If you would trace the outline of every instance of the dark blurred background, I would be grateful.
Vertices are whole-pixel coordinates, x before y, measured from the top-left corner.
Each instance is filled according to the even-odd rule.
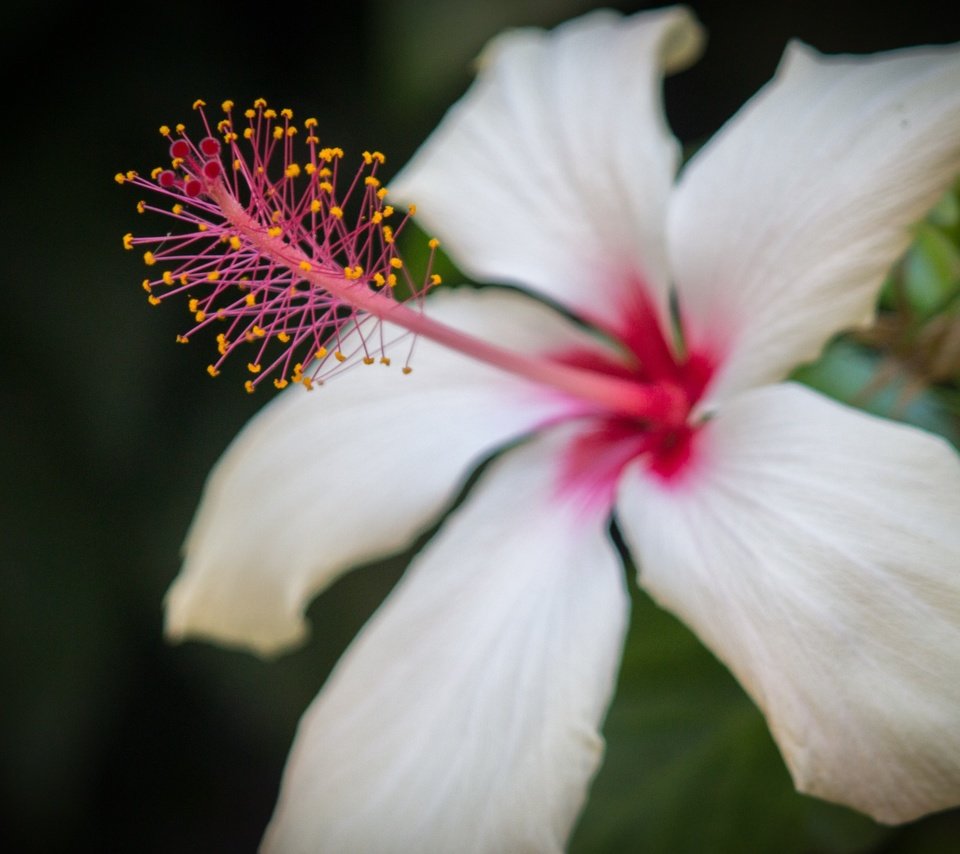
[[[212,348],[174,346],[182,313],[145,304],[139,259],[121,249],[121,235],[136,228],[135,193],[113,183],[115,171],[150,168],[166,156],[157,127],[189,118],[193,99],[249,101],[258,96],[319,118],[324,140],[354,152],[373,147],[388,152],[388,174],[404,162],[470,80],[470,61],[487,38],[509,24],[551,25],[600,4],[631,11],[662,4],[545,0],[367,2],[279,6],[168,1],[107,12],[98,3],[14,2],[0,13],[4,125],[0,158],[2,365],[0,567],[0,764],[0,834],[19,851],[253,852],[269,817],[295,725],[341,651],[398,576],[403,560],[353,573],[312,606],[313,637],[305,648],[272,663],[198,643],[170,646],[162,640],[162,595],[178,570],[179,548],[210,466],[269,394],[245,395],[238,382],[212,382],[204,372]],[[848,812],[796,795],[759,715],[732,680],[682,627],[638,596],[620,692],[608,721],[609,756],[573,844],[576,851],[906,852],[960,850],[960,823],[952,812],[891,832]],[[825,51],[871,51],[960,39],[960,25],[942,0],[852,2],[703,2],[691,3],[711,34],[704,60],[667,83],[667,113],[678,136],[693,146],[709,136],[771,75],[787,40],[798,37]]]

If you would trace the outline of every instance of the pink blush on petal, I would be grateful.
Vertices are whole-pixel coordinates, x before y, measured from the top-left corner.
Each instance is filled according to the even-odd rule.
[[[705,455],[702,441],[705,425],[692,426],[686,425],[666,431],[628,419],[610,417],[590,419],[567,445],[560,459],[557,486],[558,497],[577,502],[590,515],[607,515],[613,507],[620,478],[625,468],[635,460],[640,460],[651,477],[671,491],[686,487],[694,474],[702,469]]]
[[[606,515],[612,508],[620,475],[624,468],[634,459],[646,452],[650,439],[632,423],[610,419],[594,419],[570,441],[561,457],[557,487],[558,497],[576,500],[585,510],[598,515]]]

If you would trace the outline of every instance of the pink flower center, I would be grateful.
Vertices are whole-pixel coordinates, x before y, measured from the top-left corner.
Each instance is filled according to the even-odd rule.
[[[567,352],[559,357],[566,362],[648,386],[660,384],[681,390],[684,402],[682,419],[635,418],[614,412],[595,414],[585,419],[583,428],[571,442],[561,462],[560,489],[563,493],[574,493],[588,506],[602,512],[608,511],[613,504],[617,483],[625,467],[635,460],[642,460],[649,471],[665,483],[678,484],[694,464],[701,425],[691,422],[691,413],[702,395],[716,367],[716,360],[706,353],[678,354],[666,338],[643,283],[636,280],[628,290],[637,295],[634,304],[624,309],[617,336],[629,354],[625,362],[617,362],[592,352]]]

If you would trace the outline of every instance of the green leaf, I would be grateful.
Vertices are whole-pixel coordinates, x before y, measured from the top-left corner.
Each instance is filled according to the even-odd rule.
[[[939,312],[960,290],[960,249],[942,230],[929,223],[921,223],[916,228],[916,238],[905,258],[903,268],[903,283],[911,309],[921,318],[928,318]],[[955,198],[951,195],[945,199]]]

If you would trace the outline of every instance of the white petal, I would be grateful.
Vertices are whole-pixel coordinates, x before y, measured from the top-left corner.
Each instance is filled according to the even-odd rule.
[[[423,340],[417,342],[413,373],[401,376],[399,367],[361,366],[309,393],[296,386],[283,393],[247,426],[214,469],[186,544],[184,568],[167,595],[167,632],[172,637],[203,637],[269,654],[302,640],[306,630],[302,613],[310,599],[348,568],[404,548],[457,494],[470,470],[492,450],[558,413],[559,398]],[[432,318],[529,353],[586,343],[585,337],[556,313],[523,296],[505,291],[461,289],[439,294],[428,303]]]
[[[823,57],[803,45],[792,44],[775,77],[686,168],[671,205],[668,227],[670,256],[680,297],[685,332],[694,346],[711,350],[725,360],[710,393],[714,399],[748,387],[781,379],[797,364],[815,357],[836,332],[869,321],[884,274],[908,246],[911,225],[923,217],[960,172],[960,50],[957,46],[906,50],[866,57]]]
[[[747,392],[730,402],[706,429],[700,464],[687,481],[665,486],[634,467],[622,482],[618,513],[625,535],[641,565],[640,580],[660,604],[680,616],[731,669],[764,712],[799,790],[860,809],[882,822],[899,823],[960,802],[960,460],[950,447],[928,433],[852,411],[798,386],[780,385]]]
[[[501,457],[480,480],[464,507],[452,516],[355,641],[301,722],[263,850],[280,854],[322,851],[391,852],[561,852],[583,802],[588,784],[600,761],[603,745],[598,729],[612,692],[626,624],[628,601],[623,573],[601,517],[585,518],[558,498],[554,486],[561,444],[540,438]]]
[[[502,281],[527,286],[595,321],[616,327],[644,281],[646,296],[663,312],[668,299],[664,232],[667,201],[677,165],[678,149],[662,114],[660,86],[662,73],[682,69],[698,56],[703,34],[687,9],[678,6],[624,18],[610,11],[594,12],[549,32],[533,29],[512,30],[494,40],[481,56],[479,78],[390,187],[392,193],[415,204],[424,225],[439,236],[462,270],[482,281]]]

